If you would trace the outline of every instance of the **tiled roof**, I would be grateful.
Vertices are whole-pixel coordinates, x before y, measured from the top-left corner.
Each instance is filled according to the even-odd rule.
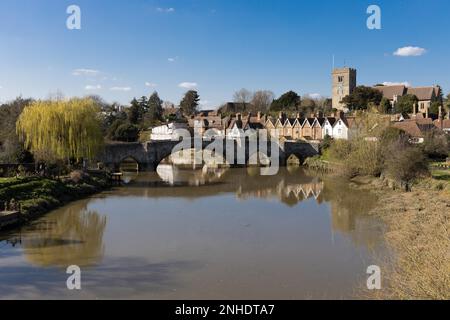
[[[394,100],[394,96],[403,96],[405,93],[407,88],[403,85],[394,85],[392,86],[378,86],[374,87],[374,88],[382,93],[384,97],[390,100]]]
[[[407,94],[415,95],[420,101],[429,100],[430,100],[433,98],[435,87],[418,87],[414,88],[408,88],[407,90]]]
[[[442,129],[450,129],[450,119],[444,119],[442,120],[436,120],[433,122],[436,127]]]
[[[317,118],[317,120],[321,127],[322,127],[325,122],[326,119],[324,118]]]
[[[394,123],[394,127],[404,131],[412,137],[417,138],[423,138],[424,136],[424,132],[428,131],[433,129],[434,126],[432,122],[431,123],[419,123],[418,121],[414,120],[405,120],[403,121]]]
[[[336,121],[336,118],[332,117],[328,117],[325,119],[327,119],[331,126],[333,126]]]

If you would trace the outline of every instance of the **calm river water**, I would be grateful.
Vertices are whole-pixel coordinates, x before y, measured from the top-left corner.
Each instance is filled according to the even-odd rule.
[[[160,299],[305,299],[354,298],[356,289],[366,284],[366,269],[385,253],[382,240],[383,226],[377,218],[368,216],[367,212],[375,206],[377,199],[366,192],[349,189],[346,183],[333,179],[323,180],[298,168],[282,169],[277,176],[259,176],[257,168],[184,171],[168,165],[161,165],[156,173],[129,174],[126,178],[127,185],[85,200],[75,202],[52,212],[22,229],[0,234],[0,298],[77,299],[83,298]],[[77,264],[81,269],[81,291],[71,291],[66,288],[66,267]]]

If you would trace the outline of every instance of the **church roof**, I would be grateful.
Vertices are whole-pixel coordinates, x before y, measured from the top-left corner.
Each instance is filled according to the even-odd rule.
[[[433,96],[433,95],[435,92],[435,87],[418,87],[414,88],[408,88],[407,93],[408,94],[414,95],[421,101],[428,100],[432,100]]]
[[[382,93],[384,97],[390,100],[394,100],[394,96],[402,96],[406,93],[407,87],[404,85],[394,85],[390,86],[375,86],[374,88]]]

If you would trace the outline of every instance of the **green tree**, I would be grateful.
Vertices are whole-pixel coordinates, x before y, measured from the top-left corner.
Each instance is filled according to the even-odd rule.
[[[408,113],[412,113],[414,107],[418,101],[418,98],[414,95],[408,94],[399,98],[396,104],[395,105],[395,112],[398,113],[406,114]]]
[[[438,116],[439,114],[439,110],[441,106],[441,103],[439,101],[435,101],[431,103],[430,107],[429,112],[431,115]]]
[[[128,122],[127,121],[122,119],[116,119],[108,128],[106,134],[107,139],[115,141],[116,139],[116,132],[118,128],[119,127],[124,124]]]
[[[26,149],[31,150],[38,160],[44,160],[54,159],[58,160],[77,159],[85,158],[89,159],[93,158],[100,149],[103,143],[103,139],[99,114],[100,110],[97,105],[93,100],[88,98],[80,99],[75,98],[70,100],[46,101],[37,101],[28,106],[24,109],[17,122],[16,127],[17,132]]]
[[[184,115],[194,115],[196,112],[199,104],[200,98],[197,91],[192,90],[188,90],[190,91],[186,92],[183,98],[180,103],[180,108]]]
[[[31,99],[25,99],[18,97],[13,101],[0,105],[0,162],[11,163],[29,163],[33,162],[33,157],[31,153],[23,147],[16,132],[15,124],[24,108],[34,101]]]
[[[148,101],[148,111],[145,116],[146,123],[147,122],[153,123],[157,121],[161,121],[163,117],[163,105],[162,107],[163,102],[159,97],[158,93],[155,91],[150,97]]]
[[[371,104],[374,105],[379,105],[383,97],[382,93],[374,88],[363,86],[357,86],[351,94],[343,98],[342,102],[351,110],[367,110]]]
[[[130,123],[125,123],[121,125],[120,125],[115,132],[114,140],[118,141],[129,142],[134,142],[138,140],[139,132],[139,127]]]
[[[296,92],[292,91],[288,91],[281,96],[277,99],[273,100],[272,105],[271,103],[270,111],[297,111],[301,103],[301,98]]]
[[[141,105],[137,99],[135,97],[131,102],[131,104],[129,108],[127,113],[128,117],[128,121],[133,124],[138,124],[142,117],[143,112],[141,110]]]

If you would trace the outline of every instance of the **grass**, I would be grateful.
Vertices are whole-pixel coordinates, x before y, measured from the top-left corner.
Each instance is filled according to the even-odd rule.
[[[0,202],[8,202],[14,199],[19,205],[26,220],[45,213],[70,201],[76,200],[93,194],[102,190],[109,186],[109,180],[107,176],[102,174],[93,174],[88,176],[82,181],[76,183],[67,178],[59,180],[41,177],[11,178],[0,178]]]
[[[383,289],[375,294],[377,298],[386,299],[450,299],[450,202],[450,198],[448,192],[444,190],[438,191],[427,188],[419,188],[412,192],[397,192],[386,194],[384,199],[374,211],[374,214],[380,215],[386,223],[387,229],[385,236],[386,242],[393,254],[391,261],[380,262],[384,276]]]
[[[431,171],[431,172],[433,179],[445,181],[450,182],[450,169],[437,169],[433,168]]]

